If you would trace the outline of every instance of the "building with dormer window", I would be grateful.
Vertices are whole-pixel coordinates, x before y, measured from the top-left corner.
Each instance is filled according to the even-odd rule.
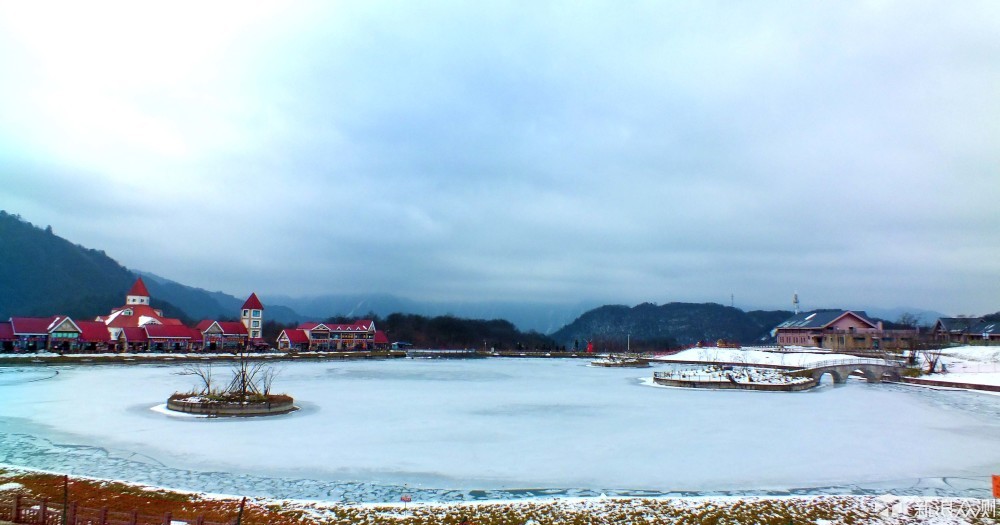
[[[112,310],[108,315],[96,317],[96,321],[103,322],[108,328],[112,339],[118,340],[122,333],[122,329],[128,327],[143,327],[150,324],[165,325],[182,325],[181,320],[164,317],[162,310],[151,308],[150,303],[150,295],[141,277],[139,277],[126,295],[126,304]]]
[[[279,335],[277,341],[278,349],[284,351],[336,351],[369,350],[388,347],[388,341],[385,335],[376,329],[373,320],[360,320],[350,324],[308,322],[300,324],[297,328],[283,330]]]

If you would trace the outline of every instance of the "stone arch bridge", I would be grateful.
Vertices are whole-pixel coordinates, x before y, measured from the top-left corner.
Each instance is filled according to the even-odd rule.
[[[861,372],[869,383],[880,383],[885,376],[894,381],[900,381],[900,371],[906,366],[901,362],[882,359],[868,358],[857,358],[855,359],[846,359],[822,361],[810,364],[800,369],[787,372],[788,375],[813,378],[818,383],[823,374],[829,373],[833,377],[834,383],[839,384],[845,383],[849,375],[857,371]]]

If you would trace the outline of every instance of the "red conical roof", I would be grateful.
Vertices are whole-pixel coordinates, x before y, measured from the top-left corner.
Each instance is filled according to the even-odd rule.
[[[251,295],[242,306],[242,309],[251,309],[263,310],[264,308],[262,304],[254,292]]]
[[[139,277],[127,294],[129,296],[142,296],[149,297],[149,293],[141,277]]]

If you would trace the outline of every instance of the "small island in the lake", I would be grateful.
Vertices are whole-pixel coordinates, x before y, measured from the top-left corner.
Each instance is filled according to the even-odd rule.
[[[273,394],[270,389],[277,374],[275,369],[262,363],[248,360],[242,353],[238,362],[234,365],[232,378],[225,388],[216,388],[211,365],[191,365],[184,368],[180,375],[193,375],[201,381],[199,387],[187,392],[176,392],[168,398],[167,409],[179,412],[217,417],[224,416],[260,416],[284,414],[299,409],[294,404],[294,399],[286,394]]]
[[[606,356],[595,360],[590,363],[594,366],[607,367],[643,368],[651,367],[649,358],[638,354],[610,354]]]
[[[700,369],[654,372],[654,382],[658,385],[689,388],[730,389],[768,391],[796,392],[814,387],[817,383],[816,379],[808,377],[797,377],[775,369],[750,366],[734,366],[713,364]]]

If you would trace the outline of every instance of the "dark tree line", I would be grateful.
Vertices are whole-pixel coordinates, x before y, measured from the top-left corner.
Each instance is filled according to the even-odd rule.
[[[385,332],[390,342],[404,342],[419,348],[452,349],[472,348],[478,349],[516,350],[521,349],[550,351],[562,349],[551,338],[537,332],[522,332],[507,320],[490,320],[464,319],[449,315],[432,317],[413,314],[393,313],[384,318],[372,313],[361,317],[372,320],[378,330]],[[266,340],[274,341],[282,330],[296,327],[298,323],[280,323],[272,321],[266,321],[263,326],[263,335]],[[358,318],[354,317],[336,316],[325,319],[324,323],[335,324],[353,324]]]

